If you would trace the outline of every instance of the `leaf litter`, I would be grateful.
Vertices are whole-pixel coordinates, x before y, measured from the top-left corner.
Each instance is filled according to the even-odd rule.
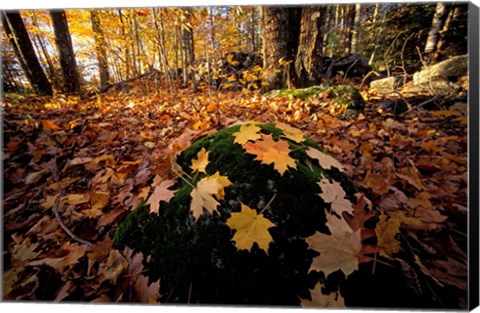
[[[447,110],[431,111],[418,107],[399,116],[387,111],[377,111],[368,105],[363,115],[353,121],[343,120],[313,100],[267,99],[258,93],[212,92],[207,97],[184,88],[182,97],[176,97],[166,88],[144,88],[140,85],[127,94],[99,94],[89,100],[76,97],[27,97],[20,99],[5,97],[3,104],[5,144],[3,150],[4,172],[4,300],[29,300],[156,303],[160,282],[148,282],[143,269],[144,256],[114,249],[109,234],[127,213],[143,201],[149,202],[153,214],[158,211],[160,201],[169,201],[174,193],[172,181],[178,176],[171,161],[197,138],[236,123],[244,124],[234,140],[261,162],[273,165],[281,174],[296,167],[288,147],[259,133],[254,123],[243,123],[253,120],[275,124],[283,130],[285,139],[299,143],[303,141],[302,133],[316,141],[327,153],[311,150],[306,152],[326,169],[336,168],[347,173],[371,202],[340,203],[345,199],[335,186],[322,185],[338,192],[318,195],[334,206],[327,223],[332,235],[316,233],[307,240],[311,248],[328,258],[314,260],[311,269],[332,272],[341,269],[347,276],[356,269],[366,251],[375,251],[390,258],[398,257],[400,235],[415,247],[414,258],[421,273],[444,285],[466,288],[467,136],[465,104],[460,103]],[[196,218],[207,211],[214,212],[229,178],[218,173],[201,184],[197,183],[191,209]],[[249,249],[255,243],[264,247],[270,243],[267,223],[244,243],[237,237],[233,239],[239,249]],[[313,303],[344,304],[339,294],[323,295],[318,284],[312,292]],[[381,219],[373,235],[363,226],[373,215],[373,208],[381,211]],[[361,241],[376,234],[380,238],[379,249],[364,250]],[[208,163],[208,150],[197,156],[193,169],[202,173]],[[233,234],[242,234],[239,222],[230,221]],[[246,224],[251,226],[262,214],[257,213]],[[341,264],[330,264],[339,254],[343,255]],[[76,236],[71,236],[60,227],[60,221]],[[414,280],[410,268],[405,271],[406,279]],[[346,242],[341,252],[336,248],[339,242]],[[53,161],[59,173],[52,173]],[[56,206],[61,220],[52,211]],[[46,284],[53,291],[45,293]]]

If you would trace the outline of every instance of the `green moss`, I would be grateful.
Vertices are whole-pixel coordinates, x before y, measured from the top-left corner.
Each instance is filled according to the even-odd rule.
[[[319,277],[317,272],[308,273],[315,251],[309,250],[304,238],[312,235],[317,231],[328,233],[325,212],[330,210],[330,204],[326,204],[318,195],[321,191],[318,182],[321,176],[341,183],[349,198],[353,201],[356,188],[349,178],[337,169],[323,169],[316,161],[309,158],[305,151],[307,147],[319,148],[317,144],[309,139],[299,144],[282,137],[283,131],[269,124],[260,125],[262,134],[271,134],[274,140],[286,140],[292,151],[290,155],[296,160],[297,169],[289,169],[282,175],[271,166],[255,160],[255,156],[247,153],[240,144],[234,143],[233,133],[237,132],[240,126],[231,127],[197,140],[177,158],[177,162],[187,174],[196,177],[194,184],[207,175],[211,175],[219,171],[221,175],[227,176],[233,184],[225,189],[225,199],[220,201],[218,213],[204,213],[196,222],[189,212],[191,186],[178,179],[178,191],[169,203],[162,202],[158,216],[150,213],[144,204],[130,214],[116,231],[115,240],[117,247],[128,246],[151,256],[151,262],[146,264],[151,281],[161,279],[162,302],[178,303],[239,304],[298,305],[301,298],[309,298],[309,289],[313,288]],[[237,250],[232,239],[234,232],[225,223],[231,212],[240,212],[240,202],[260,210],[275,194],[276,196],[270,207],[262,213],[277,226],[269,230],[274,242],[270,244],[268,255],[255,244],[251,251]],[[209,152],[209,163],[206,169],[207,174],[195,175],[190,170],[191,161],[203,147]]]
[[[290,94],[293,98],[305,100],[318,95],[322,94],[322,99],[326,95],[328,100],[333,104],[340,107],[344,118],[349,119],[356,118],[362,111],[365,105],[365,101],[359,91],[354,87],[350,85],[336,85],[332,86],[316,86],[300,89],[284,89],[271,91],[264,95],[271,97],[282,97]]]

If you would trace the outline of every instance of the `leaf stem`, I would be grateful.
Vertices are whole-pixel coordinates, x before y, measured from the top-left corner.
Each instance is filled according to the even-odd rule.
[[[268,207],[269,209],[269,207],[275,198],[276,198],[277,194],[274,194],[267,204],[266,205],[260,212],[259,214],[262,214]]]

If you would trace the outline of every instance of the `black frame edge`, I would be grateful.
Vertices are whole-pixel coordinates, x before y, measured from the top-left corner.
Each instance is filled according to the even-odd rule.
[[[468,309],[472,310],[479,305],[479,136],[479,79],[479,7],[469,1],[468,31],[469,67],[469,115],[468,119],[469,135],[469,229],[468,235],[469,241],[469,274]]]

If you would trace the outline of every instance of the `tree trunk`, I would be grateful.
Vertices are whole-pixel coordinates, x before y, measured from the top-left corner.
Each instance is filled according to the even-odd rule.
[[[59,53],[59,57],[62,70],[65,91],[69,93],[80,93],[81,85],[74,53],[66,16],[64,10],[51,10],[50,14],[53,24],[56,45]]]
[[[443,26],[448,15],[447,3],[441,2],[437,3],[437,4],[431,27],[429,32],[424,51],[425,55],[424,56],[424,60],[426,65],[430,65],[433,61],[433,55],[434,57],[436,47],[439,40],[439,33]]]
[[[352,27],[354,22],[355,16],[355,6],[351,4],[345,7],[345,17],[344,21],[345,25],[344,32],[344,54],[347,55],[351,53],[352,37]]]
[[[354,54],[358,52],[358,46],[360,35],[360,31],[361,27],[360,23],[362,6],[359,2],[355,6],[354,18],[352,31],[351,38],[351,48],[350,53]]]
[[[20,64],[35,92],[42,95],[52,95],[53,93],[51,85],[46,76],[39,62],[20,14],[18,11],[8,11],[10,12],[3,11],[3,19],[2,23],[9,38],[14,48],[15,53],[20,62]]]
[[[125,69],[126,73],[125,77],[128,78],[130,77],[131,69],[130,53],[129,44],[129,40],[127,37],[125,24],[122,11],[121,9],[118,9],[118,12],[121,26],[121,30],[122,36],[125,42]]]
[[[293,7],[273,7],[263,6],[262,11],[263,45],[264,67],[269,85],[267,89],[279,89],[294,86],[296,82],[294,65],[287,63],[294,61],[297,51],[300,26],[300,17],[301,9]]]
[[[94,37],[96,53],[98,61],[100,80],[101,87],[103,87],[110,83],[107,54],[106,47],[106,43],[104,35],[101,26],[100,18],[97,10],[91,10],[90,15]]]
[[[327,6],[311,6],[302,8],[301,19],[301,24],[298,48],[295,63],[295,68],[297,80],[296,87],[307,87],[320,84],[322,71],[324,60],[322,53],[323,39],[324,30],[322,26],[327,12]]]

